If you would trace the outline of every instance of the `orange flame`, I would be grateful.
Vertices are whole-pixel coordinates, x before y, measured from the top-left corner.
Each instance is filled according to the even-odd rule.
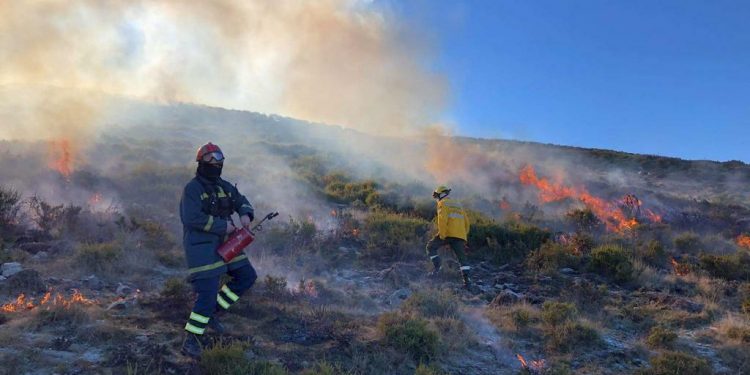
[[[358,237],[360,233],[360,230],[355,228],[356,229],[352,229],[352,234],[354,237]]]
[[[503,197],[499,204],[499,208],[502,210],[510,210],[511,208],[510,202],[504,197]]]
[[[627,218],[616,204],[611,203],[590,194],[583,188],[575,188],[564,185],[560,183],[552,183],[545,178],[538,178],[535,171],[532,166],[528,165],[521,170],[519,178],[522,184],[527,185],[533,185],[539,189],[539,199],[542,203],[546,203],[563,200],[568,198],[578,200],[584,203],[598,217],[604,222],[608,230],[615,232],[622,232],[634,228],[638,223],[635,218]]]
[[[336,210],[331,210],[330,212],[330,216],[335,217],[337,216],[337,214]]]
[[[743,247],[747,249],[750,249],[750,235],[744,234],[737,237],[736,242],[738,246]]]
[[[673,267],[675,274],[679,276],[684,276],[688,274],[689,272],[689,266],[685,264],[682,264],[676,261],[672,256],[670,261]]]
[[[661,223],[662,221],[662,216],[653,212],[652,210],[648,209],[646,209],[645,212],[650,221],[654,223]]]
[[[48,307],[55,307],[70,308],[73,304],[86,305],[90,305],[95,303],[95,301],[88,299],[75,289],[73,295],[67,299],[59,293],[54,294],[56,295],[52,299],[52,292],[47,292],[36,305],[33,300],[27,300],[26,296],[23,293],[18,296],[15,301],[4,305],[0,306],[0,311],[10,313],[26,310],[31,310],[41,306]]]
[[[71,142],[67,139],[61,139],[59,140],[51,141],[49,145],[49,151],[51,159],[48,165],[50,168],[55,170],[68,179],[73,171],[74,163],[74,151]]]
[[[521,362],[522,368],[527,369],[528,369],[528,365],[526,361],[522,355],[518,354],[516,354],[517,359]]]
[[[103,198],[102,194],[97,192],[98,193],[95,193],[89,198],[88,203],[91,206],[95,206],[101,203],[103,199]]]

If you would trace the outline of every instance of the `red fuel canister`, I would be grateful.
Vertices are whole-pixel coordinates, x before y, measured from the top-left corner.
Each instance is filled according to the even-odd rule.
[[[217,252],[225,262],[229,262],[243,251],[247,246],[253,242],[254,236],[252,232],[244,227],[233,232],[229,237],[217,250]]]

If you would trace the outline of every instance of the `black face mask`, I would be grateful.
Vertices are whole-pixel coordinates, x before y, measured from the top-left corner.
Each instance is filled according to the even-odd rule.
[[[221,175],[223,165],[210,164],[208,163],[199,163],[197,171],[201,176],[211,180],[216,179]]]

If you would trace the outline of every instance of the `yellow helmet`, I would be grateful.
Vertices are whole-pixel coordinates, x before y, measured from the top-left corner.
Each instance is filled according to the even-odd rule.
[[[440,198],[446,196],[451,192],[450,188],[444,185],[438,185],[433,192],[433,197],[436,198]]]

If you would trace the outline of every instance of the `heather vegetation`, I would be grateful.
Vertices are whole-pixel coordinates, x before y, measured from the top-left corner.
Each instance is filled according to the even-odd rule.
[[[220,337],[210,332],[202,359],[192,362],[178,352],[193,297],[186,271],[178,206],[183,186],[194,174],[190,162],[194,145],[202,141],[179,122],[192,120],[173,107],[180,121],[103,136],[92,160],[82,161],[69,177],[49,169],[40,155],[8,159],[38,173],[25,176],[0,159],[0,174],[9,173],[0,186],[0,306],[0,358],[9,373],[170,373],[251,374],[750,374],[750,251],[747,195],[730,186],[713,184],[717,175],[729,174],[737,181],[750,182],[750,169],[742,163],[709,164],[649,156],[488,140],[458,140],[481,151],[471,178],[450,180],[472,223],[466,249],[475,285],[468,290],[461,287],[459,264],[449,248],[439,249],[445,267],[432,278],[424,244],[435,234],[435,204],[430,198],[432,181],[408,174],[404,165],[391,166],[383,155],[391,144],[384,141],[372,155],[352,144],[353,151],[333,144],[329,139],[357,134],[261,115],[212,112],[213,120],[240,135],[248,125],[258,136],[218,138],[228,155],[226,174],[256,206],[256,217],[277,209],[282,215],[262,227],[248,253],[260,276],[252,290],[221,318],[230,332]],[[562,169],[589,194],[546,201],[539,197],[540,188],[519,182],[518,171],[527,163],[553,166],[561,154],[581,168]],[[613,171],[635,178],[631,192],[606,177]],[[620,197],[634,192],[644,204],[622,204]],[[23,148],[2,144],[11,155],[27,155]]]

